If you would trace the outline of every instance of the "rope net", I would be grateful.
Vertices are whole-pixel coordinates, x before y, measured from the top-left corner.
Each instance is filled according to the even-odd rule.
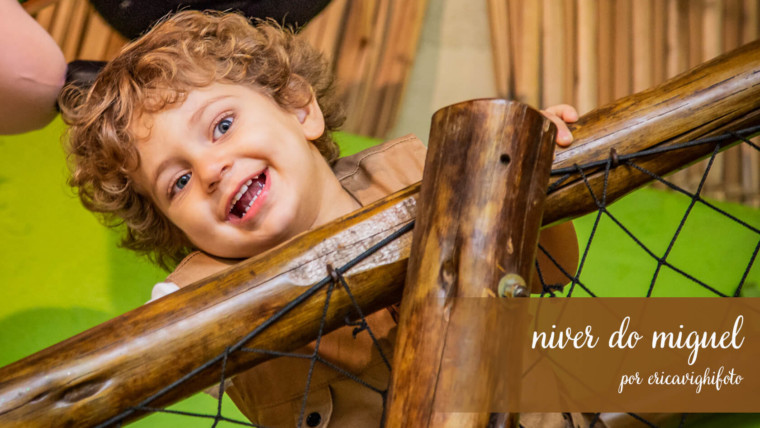
[[[751,218],[741,218],[700,195],[720,149],[737,141],[759,152],[760,147],[748,138],[760,131],[760,126],[727,132],[718,136],[691,141],[667,147],[660,147],[632,154],[618,155],[613,151],[607,159],[553,171],[548,193],[574,176],[580,176],[598,210],[586,216],[591,225],[585,245],[581,245],[580,261],[576,274],[565,271],[543,247],[538,248],[567,276],[567,285],[546,283],[538,268],[538,274],[543,290],[533,297],[550,298],[581,296],[606,297],[626,295],[630,297],[687,296],[742,297],[753,273],[760,246],[760,215],[755,211]],[[232,344],[222,353],[137,405],[126,409],[99,427],[122,426],[125,420],[141,413],[160,413],[208,420],[211,427],[234,425],[260,427],[256,422],[228,416],[223,405],[224,386],[229,379],[225,369],[228,359],[235,353],[260,353],[275,357],[304,359],[310,362],[296,426],[318,426],[321,421],[320,415],[306,412],[315,366],[321,365],[380,395],[384,406],[389,389],[376,387],[357,375],[331,362],[319,353],[332,294],[338,289],[348,294],[359,321],[345,323],[354,327],[353,335],[369,335],[387,369],[391,370],[391,355],[386,355],[369,325],[364,312],[357,304],[349,284],[343,275],[358,263],[392,241],[413,229],[411,222],[343,266],[326,266],[326,276],[273,316],[257,327],[237,343]],[[671,235],[662,243],[645,242],[609,205],[607,199],[607,180],[611,171],[622,167],[634,168],[670,189],[682,198],[686,206]],[[740,261],[738,272],[721,270],[717,276],[699,271],[698,267],[705,264],[703,260],[679,260],[676,252],[680,238],[691,232],[690,219],[710,214],[710,222],[729,222],[751,245],[741,248],[727,244],[732,251],[731,258]],[[324,293],[323,315],[312,353],[281,352],[276,350],[246,348],[244,344],[270,327],[286,314],[319,293]],[[609,233],[613,230],[621,234],[620,245],[626,240],[651,261],[650,268],[638,269],[637,286],[617,293],[609,293],[605,283],[596,281],[590,268],[594,255],[592,243],[599,240],[600,232]],[[695,189],[688,190],[640,166],[637,160],[669,151],[675,151],[703,144],[715,145],[712,154],[706,162],[704,172]],[[207,413],[158,408],[151,404],[174,388],[179,388],[196,374],[215,365],[221,366],[215,412]],[[702,238],[702,251],[706,260],[711,258],[710,250],[716,248],[713,235],[703,230],[694,230],[695,234]],[[604,185],[600,192],[595,192],[588,180],[589,173],[604,171]],[[628,413],[645,428],[658,426],[643,415]],[[600,414],[594,414],[588,420],[588,427],[600,426]],[[690,418],[685,414],[678,416],[679,426],[687,426]],[[687,286],[668,290],[673,281],[685,282]],[[616,266],[604,265],[605,269],[616,269]]]

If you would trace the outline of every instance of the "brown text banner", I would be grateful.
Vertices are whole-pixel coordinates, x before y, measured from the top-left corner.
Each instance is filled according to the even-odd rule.
[[[468,412],[546,412],[553,411],[576,412],[757,412],[760,405],[760,298],[597,298],[515,299],[471,298],[453,315],[465,323],[472,312],[492,311],[498,326],[512,326],[508,330],[494,328],[492,346],[501,349],[503,358],[496,362],[482,362],[499,368],[500,381],[494,394],[504,399],[493,401],[493,408],[485,409],[464,391],[439,405],[443,411]],[[445,359],[440,374],[442,380],[457,389],[457,379],[463,378],[457,359]],[[520,397],[516,400],[513,387],[520,385]],[[522,352],[521,370],[516,370],[514,361],[519,361]]]

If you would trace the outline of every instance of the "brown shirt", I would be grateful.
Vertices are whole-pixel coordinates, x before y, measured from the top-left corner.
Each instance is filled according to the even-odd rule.
[[[280,357],[269,361],[234,377],[226,391],[243,413],[253,422],[270,427],[294,427],[300,415],[310,360],[302,358]],[[421,180],[426,152],[426,148],[420,140],[410,135],[381,144],[354,155],[339,159],[333,167],[333,171],[344,188],[364,206]],[[383,409],[382,397],[379,393],[318,362],[314,369],[304,413],[304,427],[379,427]],[[319,353],[322,358],[357,376],[364,382],[379,390],[386,389],[389,378],[389,371],[366,331],[353,336],[354,327],[346,326],[329,334],[321,339]],[[166,280],[182,287],[227,268],[238,261],[213,257],[201,252],[194,252],[185,258]],[[392,358],[392,348],[395,337],[395,323],[387,310],[367,316],[367,321],[388,359]],[[298,351],[305,354],[313,352],[313,344]]]
[[[242,412],[253,422],[269,427],[294,427],[300,415],[310,363],[310,359],[282,357],[268,361],[234,377],[226,391]],[[426,148],[419,139],[410,135],[390,141],[337,161],[332,169],[343,187],[363,205],[370,203],[421,180],[426,152]],[[379,393],[318,362],[314,369],[303,417],[303,427],[379,427],[383,410],[382,398]],[[321,338],[319,353],[322,358],[356,376],[363,382],[379,390],[385,390],[389,381],[389,371],[366,331],[353,336],[354,327],[346,326]],[[612,414],[603,412],[598,418],[591,414],[534,413],[521,415],[521,426],[559,428],[588,425],[594,419],[596,427],[633,427],[641,423],[625,413]],[[238,260],[216,258],[201,252],[194,252],[183,260],[166,280],[183,287],[235,264]],[[366,318],[387,359],[392,359],[396,328],[389,311],[380,311]],[[645,415],[658,423],[677,420],[675,415]],[[314,349],[312,344],[298,351],[303,354],[310,354]]]

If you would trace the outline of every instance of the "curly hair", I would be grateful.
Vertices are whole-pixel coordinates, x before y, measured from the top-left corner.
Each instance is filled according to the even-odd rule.
[[[143,114],[152,114],[182,103],[190,91],[216,82],[245,85],[256,89],[269,96],[282,108],[293,109],[305,106],[315,97],[324,116],[326,128],[325,134],[313,142],[328,163],[334,162],[340,153],[329,132],[342,124],[345,116],[332,85],[332,76],[320,54],[294,34],[269,21],[258,21],[253,25],[241,15],[209,12],[184,11],[167,18],[139,39],[128,45],[103,69],[90,89],[83,90],[71,85],[64,89],[59,101],[64,121],[69,125],[67,149],[71,171],[69,184],[76,189],[85,208],[102,215],[103,222],[110,227],[126,227],[120,245],[145,255],[168,271],[194,249],[188,238],[163,214],[149,198],[141,194],[130,176],[140,165],[135,124]]]

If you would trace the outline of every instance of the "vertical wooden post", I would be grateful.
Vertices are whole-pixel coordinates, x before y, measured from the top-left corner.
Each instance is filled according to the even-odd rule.
[[[391,427],[451,427],[486,426],[493,415],[486,413],[444,413],[436,411],[436,402],[457,400],[462,394],[484,400],[494,399],[490,391],[500,379],[494,374],[481,369],[499,357],[489,342],[510,340],[501,329],[485,328],[494,322],[488,319],[468,319],[465,325],[454,325],[454,317],[466,298],[500,298],[500,281],[507,276],[529,283],[543,209],[556,128],[537,111],[519,103],[502,100],[477,100],[446,107],[434,115],[405,289],[402,302],[398,341],[394,356],[392,379],[386,426]],[[462,370],[475,373],[465,390],[452,390],[438,381],[441,373],[444,351],[450,356],[453,347],[458,347],[453,352]],[[487,402],[478,401],[484,409],[490,408]],[[503,420],[505,416],[493,416],[494,420]]]

